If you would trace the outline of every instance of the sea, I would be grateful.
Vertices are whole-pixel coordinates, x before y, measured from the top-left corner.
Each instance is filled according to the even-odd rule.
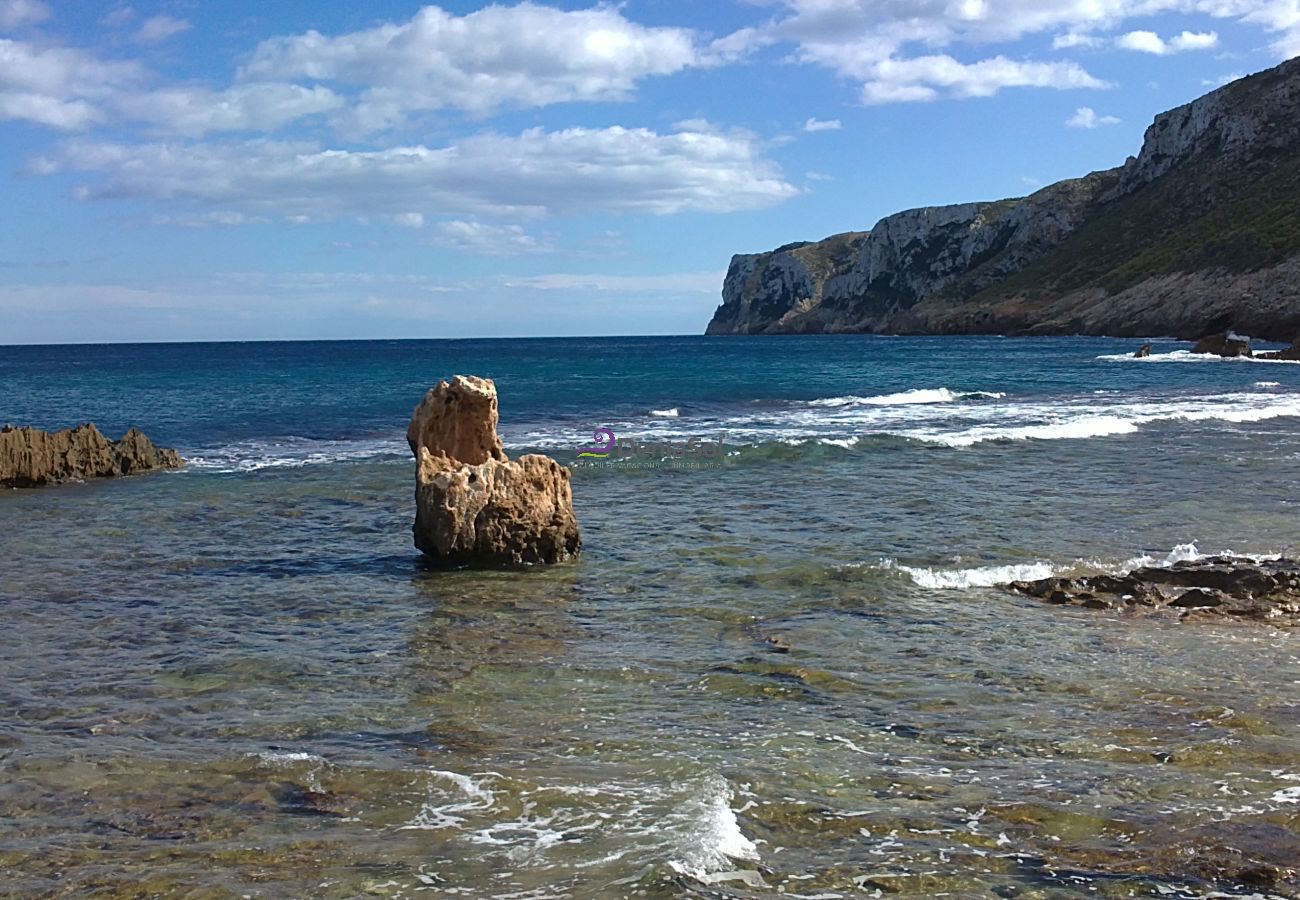
[[[189,460],[182,471],[0,494],[0,896],[248,898],[853,898],[1300,897],[1300,635],[1263,625],[1055,607],[1006,591],[1008,580],[1176,563],[1206,555],[1300,555],[1300,364],[1192,356],[1186,343],[1156,339],[1150,358],[1133,359],[1137,340],[843,335],[30,346],[0,346],[0,422],[58,428],[92,420],[114,439],[133,425]],[[414,468],[404,428],[426,389],[456,373],[495,379],[507,453],[545,452],[569,466],[584,550],[573,564],[507,571],[437,570],[412,545]]]

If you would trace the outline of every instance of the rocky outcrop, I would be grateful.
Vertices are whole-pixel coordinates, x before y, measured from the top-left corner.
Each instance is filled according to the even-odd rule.
[[[446,566],[502,566],[560,562],[576,557],[582,544],[573,506],[569,470],[549,457],[531,454],[509,461],[497,434],[498,404],[496,389],[492,380],[458,375],[450,382],[443,381],[429,391],[414,412],[408,430],[408,441],[417,461],[415,544],[433,563]]]
[[[156,447],[143,433],[133,427],[117,442],[111,444],[92,422],[74,428],[51,433],[29,427],[17,428],[7,425],[0,429],[0,485],[10,487],[33,487],[94,478],[130,475],[154,470],[180,468],[185,463],[175,450]]]
[[[1147,131],[1140,154],[1119,167],[1052,185],[1024,198],[911,210],[882,219],[874,228],[733,258],[724,284],[722,301],[707,329],[710,334],[858,332],[1170,335],[1191,339],[1228,329],[1290,343],[1300,330],[1300,130],[1300,58],[1226,86],[1183,107],[1161,114]]]
[[[1226,358],[1244,357],[1249,358],[1253,356],[1249,338],[1230,333],[1205,336],[1197,342],[1191,352],[1197,354],[1217,355]]]
[[[1290,346],[1278,351],[1267,351],[1256,353],[1254,358],[1265,359],[1270,359],[1290,361],[1300,361],[1300,340],[1298,340]]]
[[[1177,613],[1180,618],[1212,618],[1265,622],[1279,626],[1300,627],[1300,562],[1291,559],[1257,560],[1235,557],[1214,557],[1201,560],[1180,562],[1170,567],[1143,567],[1122,575],[1107,574],[1075,577],[1055,577],[1034,581],[1019,581],[1009,584],[1011,590],[1055,604],[1100,609]]]

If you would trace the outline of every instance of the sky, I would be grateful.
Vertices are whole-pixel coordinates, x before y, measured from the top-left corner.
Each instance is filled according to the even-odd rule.
[[[1136,152],[1153,115],[1300,53],[1300,0],[627,0],[621,3],[325,2],[0,0],[0,344],[121,341],[406,338],[701,333],[717,304],[730,256],[869,227],[887,214],[914,207],[1022,196],[1054,181],[1117,165]]]

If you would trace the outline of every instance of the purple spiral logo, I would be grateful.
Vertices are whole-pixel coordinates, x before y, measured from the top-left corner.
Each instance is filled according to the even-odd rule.
[[[591,446],[579,448],[578,458],[595,458],[604,459],[608,458],[616,443],[616,439],[612,430],[606,427],[595,429],[593,436],[593,442]]]

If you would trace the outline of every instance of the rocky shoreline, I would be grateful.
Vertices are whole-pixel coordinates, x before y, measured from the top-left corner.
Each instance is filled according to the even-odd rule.
[[[149,438],[133,427],[118,441],[111,443],[92,422],[56,432],[47,432],[36,428],[5,425],[0,431],[0,486],[16,488],[36,487],[94,478],[126,476],[151,471],[182,468],[184,461],[174,449],[156,447]]]
[[[1006,586],[1013,592],[1057,605],[1102,610],[1119,610],[1132,615],[1159,615],[1176,617],[1179,621],[1248,621],[1283,627],[1300,627],[1300,561],[1284,558],[1270,559],[1218,556],[1192,561],[1183,561],[1167,567],[1145,566],[1121,575],[1105,574],[1051,577],[1032,581],[1013,581]]]

